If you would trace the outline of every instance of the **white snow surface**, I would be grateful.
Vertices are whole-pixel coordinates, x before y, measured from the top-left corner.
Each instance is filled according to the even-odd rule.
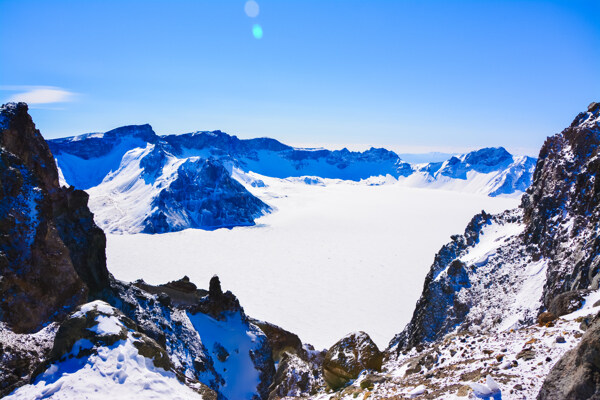
[[[82,358],[68,357],[51,365],[30,384],[22,386],[4,398],[8,400],[75,399],[101,400],[112,399],[132,399],[143,400],[166,399],[203,399],[201,395],[179,381],[174,373],[155,366],[152,360],[140,355],[134,344],[137,340],[130,330],[125,340],[120,340],[108,347],[97,347],[97,353]],[[96,319],[99,323],[91,329],[100,335],[119,333],[123,326],[115,315],[112,307],[102,302],[94,302],[83,306],[81,311],[72,316],[79,317],[95,308],[102,312],[108,312],[112,315],[99,315]],[[81,339],[72,346],[71,354],[76,355],[83,349],[91,349],[95,345],[87,339]]]
[[[107,235],[107,260],[109,270],[119,279],[130,281],[142,278],[148,283],[157,284],[178,279],[185,275],[202,287],[215,273],[219,276],[224,287],[236,294],[248,315],[277,324],[299,335],[302,340],[321,348],[328,348],[349,332],[365,330],[381,348],[387,347],[388,342],[409,321],[435,253],[450,240],[450,235],[462,232],[473,215],[483,209],[492,214],[518,205],[518,198],[504,198],[442,190],[411,188],[392,183],[371,186],[367,181],[360,182],[320,179],[318,185],[308,184],[301,178],[279,179],[233,171],[233,176],[250,191],[275,208],[274,212],[258,219],[256,226],[210,231],[192,230],[156,235]]]
[[[203,313],[192,314],[188,312],[187,315],[206,348],[213,353],[214,368],[225,379],[225,385],[220,387],[220,392],[230,399],[251,399],[255,396],[258,396],[257,387],[260,382],[259,375],[252,360],[250,352],[255,350],[258,344],[256,336],[262,334],[256,327],[252,332],[249,326],[243,321],[239,312],[228,314],[224,320],[217,320]],[[222,346],[228,353],[226,360],[222,361],[215,355],[215,344]]]

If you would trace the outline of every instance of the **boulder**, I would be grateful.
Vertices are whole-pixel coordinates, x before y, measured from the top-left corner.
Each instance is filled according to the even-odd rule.
[[[382,366],[383,354],[377,346],[365,332],[356,332],[350,334],[339,341],[330,348],[326,353],[322,368],[325,381],[332,389],[336,390],[346,385],[349,381],[357,378],[361,371],[366,369],[380,371]]]
[[[569,314],[577,310],[582,307],[585,301],[585,296],[590,292],[585,290],[578,290],[576,291],[571,291],[560,294],[553,298],[548,308],[549,312],[558,317],[564,315]]]
[[[577,346],[568,352],[556,363],[547,376],[537,397],[538,400],[596,399],[600,399],[600,316],[597,315]]]
[[[558,318],[553,313],[549,312],[543,312],[538,316],[537,321],[540,326],[545,325],[556,320]]]

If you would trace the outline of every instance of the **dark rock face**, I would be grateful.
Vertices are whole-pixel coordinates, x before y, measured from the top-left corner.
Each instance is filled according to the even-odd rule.
[[[254,225],[254,219],[271,209],[270,207],[247,191],[241,184],[234,180],[222,165],[212,160],[185,161],[179,168],[177,177],[168,188],[162,190],[153,203],[157,213],[150,215],[144,223],[144,233],[161,233],[175,231],[190,228],[212,229],[245,225]]]
[[[577,347],[567,352],[555,365],[547,376],[537,397],[538,400],[573,400],[596,399],[600,398],[600,319],[597,315],[592,324],[587,330]]]
[[[88,291],[97,292],[107,286],[108,280],[104,253],[105,239],[103,232],[94,224],[92,215],[87,206],[87,195],[79,190],[61,188],[58,183],[58,174],[51,152],[28,114],[28,105],[11,103],[0,108],[0,177],[2,184],[0,202],[0,225],[2,229],[0,240],[0,273],[3,278],[1,284],[0,319],[8,323],[15,332],[30,332],[66,312],[87,299]]]
[[[445,245],[436,255],[432,266],[425,279],[423,293],[416,306],[412,319],[403,332],[397,335],[390,343],[390,347],[399,344],[398,349],[415,346],[422,342],[431,342],[442,336],[464,321],[464,319],[468,312],[469,306],[461,302],[457,295],[461,288],[470,286],[469,278],[465,270],[465,265],[457,259],[462,251],[478,242],[482,227],[491,223],[493,217],[483,211],[472,218],[463,235],[456,235],[452,237],[453,241]],[[446,279],[436,279],[447,268]]]
[[[309,345],[304,346],[298,336],[276,325],[263,321],[251,319],[252,324],[257,325],[266,336],[271,349],[272,360],[277,364],[277,368],[269,388],[269,400],[284,398],[316,393],[319,387],[323,386],[322,366],[326,351],[317,352]]]
[[[236,312],[242,310],[239,301],[231,291],[227,291],[218,295],[209,295],[201,299],[198,304],[191,308],[192,312],[201,312],[210,316],[218,320],[222,319],[225,313]]]
[[[549,312],[558,317],[568,314],[577,310],[584,304],[586,295],[590,292],[586,290],[581,290],[579,291],[571,291],[560,294],[553,298],[548,308],[548,312]]]
[[[600,104],[592,103],[586,112],[580,113],[569,127],[560,134],[548,138],[541,149],[532,185],[523,198],[521,206],[524,210],[524,217],[527,224],[526,242],[539,247],[540,255],[551,260],[544,295],[544,302],[547,307],[559,293],[590,288],[598,288],[600,277],[600,239],[595,231],[600,219],[600,161],[598,157],[600,149]]]
[[[328,350],[323,361],[323,375],[326,382],[332,389],[336,390],[342,387],[352,379],[356,379],[362,370],[368,369],[377,371],[381,370],[383,355],[375,344],[365,332],[357,332],[349,335],[339,341]]]
[[[166,306],[170,306],[182,308],[184,309],[198,304],[208,293],[205,289],[198,289],[196,285],[190,281],[188,277],[184,276],[182,279],[165,284],[156,286],[150,285],[141,280],[134,282],[133,285],[149,293],[158,295],[158,300]]]

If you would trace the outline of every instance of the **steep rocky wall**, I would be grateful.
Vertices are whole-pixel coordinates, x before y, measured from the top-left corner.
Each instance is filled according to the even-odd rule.
[[[541,149],[532,186],[523,197],[521,206],[524,211],[524,219],[527,226],[524,239],[526,244],[537,246],[540,256],[550,260],[546,285],[544,292],[544,304],[548,307],[553,299],[560,293],[592,287],[597,289],[600,276],[600,237],[598,230],[600,219],[600,160],[599,156],[600,142],[600,103],[592,103],[586,112],[580,113],[569,127],[559,134],[548,138]]]
[[[109,276],[106,267],[104,233],[93,223],[93,216],[87,207],[87,196],[84,192],[60,187],[58,181],[58,174],[52,154],[28,113],[28,106],[24,103],[10,103],[0,108],[0,213],[0,274],[2,278],[0,285],[0,321],[6,322],[15,332],[30,332],[36,330],[56,317],[67,312],[75,306],[87,300],[89,292],[98,292],[107,286]]]

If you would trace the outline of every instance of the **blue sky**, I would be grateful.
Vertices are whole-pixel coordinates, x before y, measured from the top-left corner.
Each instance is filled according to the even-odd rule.
[[[242,137],[271,136],[289,144],[361,147],[365,145],[385,146],[400,151],[450,151],[502,145],[515,152],[536,154],[545,137],[561,130],[592,101],[600,100],[600,1],[590,1],[394,1],[258,0],[259,14],[251,18],[245,12],[246,0],[98,1],[62,1],[0,0],[0,36],[2,40],[2,61],[0,65],[0,100],[29,99],[32,114],[44,137],[50,138],[111,129],[126,124],[150,123],[159,134],[219,129]],[[254,38],[259,25],[263,36]]]

